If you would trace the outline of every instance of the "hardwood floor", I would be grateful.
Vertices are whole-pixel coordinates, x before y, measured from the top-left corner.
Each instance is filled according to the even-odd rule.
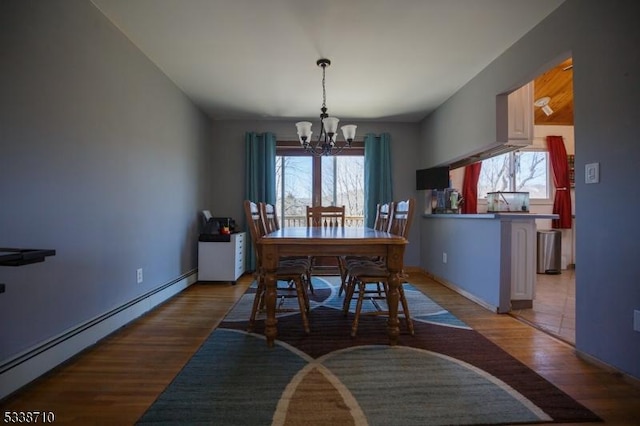
[[[134,424],[192,355],[249,285],[252,277],[244,275],[236,285],[198,283],[133,323],[123,328],[50,373],[6,399],[0,402],[2,413],[6,411],[50,411],[56,414],[56,423],[87,425],[123,425]],[[410,281],[422,289],[438,303],[603,418],[607,424],[626,425],[637,425],[640,418],[640,386],[637,382],[578,358],[572,346],[523,323],[508,315],[496,315],[457,294],[420,273],[410,273]]]
[[[532,309],[513,310],[510,314],[575,346],[575,269],[568,269],[557,275],[536,274],[536,291]]]

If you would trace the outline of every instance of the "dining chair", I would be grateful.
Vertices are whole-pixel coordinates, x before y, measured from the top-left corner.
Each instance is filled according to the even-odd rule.
[[[391,221],[391,217],[393,208],[393,202],[389,203],[378,203],[376,207],[376,214],[373,228],[379,231],[388,232]],[[357,262],[374,260],[379,260],[379,257],[374,258],[363,256],[343,256],[340,258],[341,266],[341,285],[339,289],[338,296],[341,296],[346,287],[348,279],[348,271],[350,266],[353,267]],[[379,288],[381,294],[381,288]]]
[[[319,227],[336,229],[345,227],[345,205],[341,206],[306,206],[307,227]],[[319,265],[317,260],[327,256],[313,256],[311,259],[311,266],[312,274],[322,274],[327,275],[327,270],[331,270],[335,272],[335,267]],[[344,271],[340,256],[336,256],[340,278],[344,276]]]
[[[276,308],[278,312],[292,311],[283,307],[284,301],[290,298],[297,298],[299,310],[302,320],[304,329],[306,333],[310,332],[308,317],[309,307],[309,300],[305,286],[306,278],[306,268],[299,263],[282,261],[279,264],[275,273],[276,277],[276,292],[280,303]],[[248,331],[253,331],[256,317],[259,311],[264,308],[264,297],[266,288],[265,274],[257,242],[265,235],[259,205],[249,200],[244,200],[244,207],[247,224],[256,256],[257,266],[255,277],[257,286],[249,321]],[[282,282],[287,283],[284,287],[277,285]]]
[[[346,264],[348,277],[343,305],[343,311],[346,315],[357,292],[354,320],[352,324],[351,336],[356,336],[360,315],[364,314],[371,315],[388,315],[388,310],[382,309],[376,301],[387,298],[390,273],[386,268],[385,263],[375,259],[358,261]],[[409,233],[415,209],[415,198],[393,203],[389,228],[390,233],[408,238]],[[401,275],[402,282],[398,289],[399,298],[402,308],[398,313],[403,315],[410,334],[414,335],[414,329],[410,314],[408,303],[405,295],[403,285],[406,274],[402,270]],[[376,307],[376,311],[362,313],[362,306],[367,295],[372,304]],[[373,290],[366,286],[376,285]],[[379,290],[382,285],[382,292]]]
[[[266,234],[273,232],[280,229],[279,221],[273,204],[263,202],[259,202],[258,205],[261,219],[261,223],[263,227],[263,232]]]
[[[307,206],[306,208],[307,226],[310,227],[345,227],[345,206]]]
[[[258,205],[262,228],[262,233],[267,234],[279,230],[280,228],[279,222],[275,207],[273,204],[263,202],[259,202]],[[281,263],[295,263],[305,268],[306,283],[311,293],[315,293],[313,287],[311,280],[311,259],[307,256],[287,256],[279,258]]]

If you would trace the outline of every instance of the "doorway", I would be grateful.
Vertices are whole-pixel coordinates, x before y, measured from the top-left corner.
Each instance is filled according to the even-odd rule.
[[[536,274],[536,288],[532,308],[512,311],[512,315],[568,343],[575,345],[575,267],[576,263],[575,254],[575,189],[572,166],[576,148],[574,137],[573,102],[573,58],[569,58],[534,79],[534,138],[546,139],[548,135],[559,135],[563,137],[569,159],[571,187],[572,211],[573,216],[572,229],[562,230],[562,269],[559,275]],[[538,225],[538,229],[551,228],[551,220]],[[549,206],[544,212],[551,213],[553,206]]]

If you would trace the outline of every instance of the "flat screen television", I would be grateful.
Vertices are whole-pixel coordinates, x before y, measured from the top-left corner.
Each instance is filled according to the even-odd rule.
[[[449,166],[440,166],[442,167],[437,167],[419,170],[416,170],[416,190],[422,190],[433,189],[442,190],[448,188],[450,184],[449,173]]]

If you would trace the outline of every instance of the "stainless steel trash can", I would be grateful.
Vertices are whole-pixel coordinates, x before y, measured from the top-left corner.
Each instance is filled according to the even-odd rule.
[[[561,232],[557,230],[542,230],[537,232],[537,274],[561,274]]]

